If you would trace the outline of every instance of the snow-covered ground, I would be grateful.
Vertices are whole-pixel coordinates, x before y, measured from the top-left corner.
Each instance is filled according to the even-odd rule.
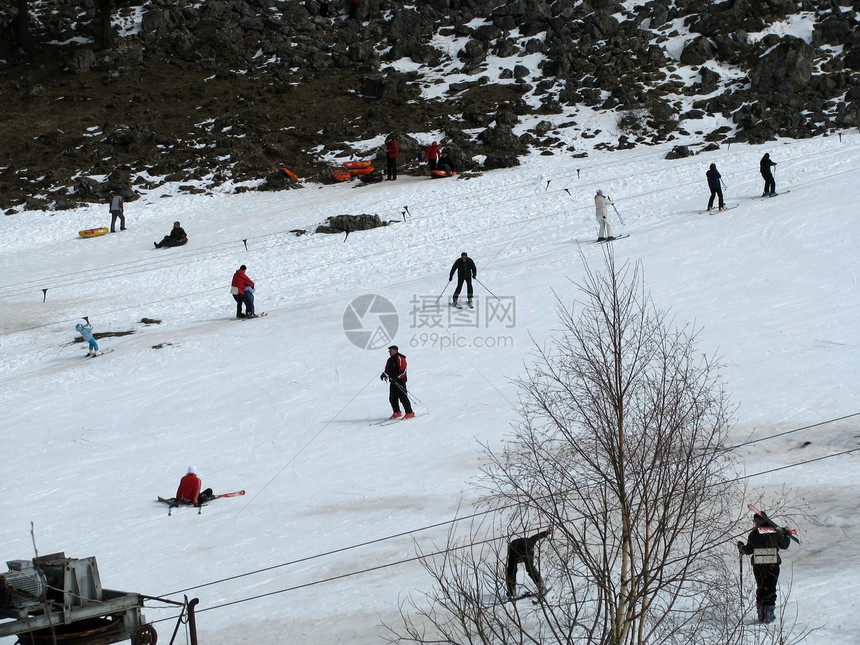
[[[786,431],[860,413],[860,293],[857,271],[860,242],[860,134],[752,146],[736,145],[682,160],[665,161],[668,145],[577,158],[532,156],[518,169],[494,171],[472,179],[437,180],[409,177],[370,186],[338,185],[274,193],[190,195],[165,186],[127,205],[127,232],[81,240],[77,230],[109,224],[107,204],[60,213],[25,212],[1,219],[0,407],[3,411],[3,456],[0,535],[6,560],[34,557],[31,522],[38,552],[97,557],[105,587],[173,598],[198,597],[199,642],[213,644],[379,643],[382,622],[397,623],[398,602],[432,584],[414,558],[417,546],[443,543],[453,517],[470,513],[482,442],[497,447],[509,433],[518,392],[510,380],[522,374],[534,341],[545,342],[557,330],[556,298],[569,303],[585,263],[601,265],[592,196],[599,187],[614,199],[624,224],[613,214],[618,259],[642,262],[647,288],[658,306],[671,309],[678,324],[696,323],[701,351],[723,356],[725,385],[739,406],[734,436],[738,443],[762,439],[739,450],[757,496],[752,500],[767,510],[770,492],[788,486],[807,503],[811,514],[794,518],[804,544],[786,553],[782,585],[792,585],[786,615],[814,629],[810,643],[860,642],[860,621],[855,610],[860,566],[857,452],[859,415],[768,439]],[[344,333],[344,313],[355,297],[381,295],[397,309],[397,331],[364,350]],[[389,414],[386,385],[378,381],[392,341],[407,355],[417,418],[387,426],[371,425]],[[190,463],[216,492],[244,488],[246,496],[168,514],[155,495],[170,496]],[[475,312],[431,307],[440,293],[449,301],[448,268],[464,249],[478,264]],[[397,224],[344,236],[291,234],[342,213],[375,213]],[[266,318],[237,322],[228,283],[243,262],[257,285],[257,305]],[[87,361],[73,330],[84,315],[98,332],[134,332],[99,342],[113,353]],[[708,197],[704,174],[710,162],[719,165],[733,211],[702,215]],[[757,162],[765,151],[777,162],[777,198],[763,200]],[[152,249],[178,219],[191,237],[182,249]],[[147,605],[146,614],[168,643],[176,611]]]

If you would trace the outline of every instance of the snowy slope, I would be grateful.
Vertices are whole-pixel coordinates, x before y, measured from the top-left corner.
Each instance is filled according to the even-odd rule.
[[[205,644],[379,642],[381,620],[395,624],[399,600],[431,584],[414,558],[416,547],[444,543],[449,519],[471,512],[482,441],[495,446],[510,432],[517,392],[510,380],[521,374],[533,343],[548,340],[556,327],[556,297],[569,302],[585,262],[600,264],[592,197],[598,187],[613,197],[625,225],[614,217],[615,230],[632,234],[614,245],[619,259],[642,260],[647,286],[658,306],[671,309],[678,323],[701,326],[700,349],[723,356],[725,386],[739,405],[734,437],[740,443],[860,412],[857,257],[860,242],[860,134],[725,149],[677,161],[664,161],[667,146],[571,158],[533,156],[518,169],[491,172],[476,178],[433,181],[411,177],[369,186],[339,185],[276,193],[204,196],[157,190],[126,206],[129,231],[84,241],[77,230],[107,224],[106,205],[57,214],[26,212],[0,219],[0,256],[5,269],[0,290],[0,407],[4,412],[3,494],[0,500],[5,560],[33,557],[32,521],[38,552],[97,557],[105,587],[149,594],[200,597],[199,633]],[[816,631],[811,642],[858,642],[860,621],[844,599],[858,595],[857,453],[754,476],[749,485],[766,490],[788,484],[810,506],[810,516],[797,519],[804,545],[787,553],[783,584],[792,584],[787,613]],[[378,380],[388,352],[356,348],[343,332],[343,314],[351,300],[374,293],[391,301],[399,314],[395,342],[408,357],[417,418],[390,426],[371,425],[388,414],[387,386]],[[740,447],[749,475],[858,448],[857,416]],[[247,489],[247,496],[168,516],[154,496],[170,494],[191,462],[215,491]],[[463,249],[478,263],[477,324],[444,307],[436,319],[426,305],[451,294],[447,271]],[[348,236],[291,235],[339,213],[375,213],[397,224]],[[257,285],[258,321],[236,321],[228,281],[242,262]],[[75,323],[86,314],[99,332],[135,332],[100,342],[114,353],[83,361],[84,346],[73,343]],[[707,199],[704,171],[717,162],[734,209],[718,215],[701,214]],[[777,163],[777,199],[762,199],[757,159],[767,150]],[[156,250],[152,246],[178,218],[192,240],[185,248]],[[148,620],[169,619],[174,609],[146,608]],[[168,641],[174,622],[155,624]],[[488,290],[509,307],[502,316]]]

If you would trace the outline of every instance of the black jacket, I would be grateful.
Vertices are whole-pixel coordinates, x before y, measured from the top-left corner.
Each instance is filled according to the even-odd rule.
[[[394,355],[389,357],[385,366],[384,372],[388,377],[391,382],[399,381],[400,382],[407,382],[407,363],[405,355],[398,353]]]
[[[769,154],[765,154],[767,155],[763,156],[760,162],[760,170],[762,174],[770,174],[770,167],[778,165],[770,159]]]
[[[779,549],[787,549],[790,544],[790,539],[788,535],[784,533],[760,533],[756,527],[749,534],[745,545],[741,546],[739,545],[742,552],[747,555],[753,555],[756,549],[762,549],[777,548],[777,564],[781,564],[781,559],[778,554]]]
[[[458,279],[469,280],[476,277],[476,266],[472,259],[467,257],[465,260],[461,257],[454,262],[449,273],[449,282],[452,278],[456,270],[458,275]]]
[[[518,538],[510,542],[508,552],[509,558],[516,558],[521,562],[527,560],[532,560],[534,556],[535,546],[538,541],[548,536],[551,531],[547,530],[526,538]]]
[[[709,188],[712,190],[720,190],[720,182],[721,176],[717,169],[713,168],[714,169],[709,169],[706,173]]]

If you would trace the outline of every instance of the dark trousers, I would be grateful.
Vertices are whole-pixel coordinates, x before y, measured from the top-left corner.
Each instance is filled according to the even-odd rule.
[[[532,558],[528,557],[523,558],[509,549],[506,573],[506,586],[508,596],[514,596],[516,587],[516,576],[519,562],[524,562],[526,571],[528,575],[537,586],[539,591],[542,589],[542,582],[541,577],[534,564]]]
[[[387,158],[387,180],[396,180],[397,176],[397,158]]]
[[[709,209],[713,207],[714,198],[718,196],[718,202],[719,208],[724,208],[724,201],[722,191],[720,187],[716,188],[711,188],[711,193],[707,208]]]
[[[457,302],[459,296],[462,290],[463,283],[465,282],[467,286],[467,296],[468,300],[472,300],[473,296],[473,289],[471,279],[471,277],[458,277],[458,283],[453,295],[453,302]]]
[[[436,170],[437,164],[437,160],[432,158],[428,160],[428,163],[429,169],[432,173],[432,171]]]
[[[120,221],[120,230],[126,230],[125,218],[124,214],[119,211],[111,211],[111,222],[110,231],[115,233],[115,228],[116,220],[119,219]]]
[[[243,317],[242,307],[245,302],[244,295],[242,294],[232,294],[233,297],[237,304],[237,312],[236,317],[239,318]]]
[[[764,194],[775,192],[775,180],[770,170],[766,171],[762,171],[761,174],[765,181],[764,190]]]
[[[184,245],[187,241],[187,239],[179,240],[173,238],[168,235],[163,238],[157,245],[158,248],[167,247],[173,247],[180,246]]]
[[[407,414],[413,411],[407,394],[406,381],[399,381],[395,379],[390,379],[390,386],[389,399],[393,412],[400,412],[400,404],[403,405],[404,410]]]
[[[757,585],[756,596],[756,604],[766,606],[776,604],[777,588],[777,584],[780,571],[780,566],[777,564],[761,564],[752,566]]]

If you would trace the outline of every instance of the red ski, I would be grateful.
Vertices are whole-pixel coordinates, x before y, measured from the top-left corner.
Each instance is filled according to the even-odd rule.
[[[202,514],[202,507],[208,505],[208,503],[216,499],[241,496],[245,494],[245,490],[240,490],[231,492],[215,495],[197,506],[198,510],[198,514]],[[177,502],[176,498],[165,498],[158,496],[157,501],[167,504],[169,508],[168,515],[172,515],[172,510],[181,506],[193,506],[192,504],[183,502]]]
[[[245,490],[241,490],[237,491],[225,493],[216,495],[213,499],[222,498],[235,497],[245,495]]]
[[[759,533],[783,533],[789,536],[791,539],[800,544],[796,529],[790,529],[786,527],[778,527],[773,520],[767,516],[767,514],[759,509],[754,505],[750,503],[748,507],[749,510],[763,518],[766,523],[758,528]]]

